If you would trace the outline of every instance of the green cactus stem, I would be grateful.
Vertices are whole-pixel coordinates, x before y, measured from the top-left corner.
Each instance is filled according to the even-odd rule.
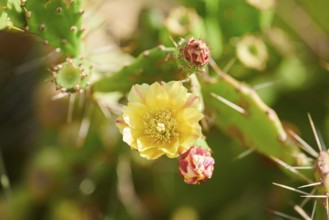
[[[200,82],[205,102],[205,106],[212,109],[216,117],[215,124],[230,136],[236,140],[242,145],[255,150],[269,157],[277,158],[292,166],[304,166],[310,164],[310,159],[303,153],[302,153],[297,145],[286,133],[276,113],[263,102],[255,91],[246,85],[240,83],[225,73],[220,72],[220,77],[212,78]],[[216,96],[222,97],[240,107],[243,111],[238,111],[233,109],[221,101],[217,100]]]
[[[81,36],[82,32],[81,25],[81,19],[84,11],[81,8],[81,0],[26,0],[22,2],[25,12],[27,23],[25,30],[31,33],[33,33],[41,37],[45,43],[57,48],[60,48],[65,55],[74,58],[80,53]]]
[[[187,76],[183,69],[179,69],[177,66],[176,57],[175,53],[176,49],[174,48],[167,48],[163,46],[158,46],[158,47],[145,51],[138,56],[130,65],[124,67],[117,72],[113,73],[110,77],[105,77],[94,83],[93,87],[94,91],[101,92],[109,92],[118,91],[125,92],[129,91],[132,85],[134,84],[151,83],[155,81],[159,81],[182,80]]]
[[[92,66],[85,64],[83,59],[72,59],[68,58],[67,61],[61,64],[55,66],[51,71],[53,79],[56,85],[56,89],[61,91],[64,92],[74,93],[75,92],[83,92],[83,88],[84,90],[88,84],[90,78],[92,67]]]

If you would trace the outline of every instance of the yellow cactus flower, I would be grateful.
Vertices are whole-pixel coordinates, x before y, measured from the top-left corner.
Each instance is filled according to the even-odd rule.
[[[117,121],[117,125],[123,135],[123,140],[133,149],[138,151],[142,157],[149,159],[156,159],[164,154],[171,158],[177,157],[181,155],[193,145],[197,138],[201,136],[201,128],[198,122],[203,117],[202,113],[198,110],[199,97],[187,92],[189,91],[178,81],[172,81],[167,83],[160,83],[156,82],[151,85],[145,84],[133,86],[128,96],[128,105],[123,107],[122,114]]]

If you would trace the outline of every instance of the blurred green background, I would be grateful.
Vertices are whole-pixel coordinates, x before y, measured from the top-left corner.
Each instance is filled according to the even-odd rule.
[[[208,219],[233,220],[282,219],[272,214],[273,209],[297,217],[292,205],[302,201],[298,194],[273,186],[272,181],[296,187],[302,184],[284,174],[280,168],[267,158],[255,153],[238,160],[234,158],[247,149],[212,126],[205,134],[216,162],[213,178],[198,186],[186,185],[178,174],[178,160],[165,158],[154,161],[145,160],[123,143],[115,125],[115,97],[109,97],[109,109],[105,110],[87,96],[53,99],[57,96],[53,85],[49,80],[48,66],[57,62],[55,56],[48,57],[49,49],[43,47],[39,39],[27,35],[0,31],[0,147],[1,151],[0,170],[2,187],[0,191],[0,220],[30,220],[167,219]],[[209,44],[215,61],[224,69],[230,64],[229,72],[232,76],[253,86],[271,84],[257,90],[264,101],[275,110],[285,125],[299,134],[312,146],[316,146],[307,117],[307,112],[311,113],[317,127],[321,132],[324,143],[329,143],[329,15],[329,2],[325,0],[308,1],[304,0],[275,1],[273,6],[266,8],[269,1],[252,1],[256,6],[243,0],[183,0],[179,1],[113,0],[85,0],[87,33],[83,38],[86,48],[87,59],[91,60],[100,73],[118,69],[142,51],[161,44],[172,46],[169,36],[176,40],[180,37],[193,35],[204,39]],[[260,37],[265,44],[268,55],[265,69],[248,68],[236,55],[237,44],[246,34]],[[73,107],[71,122],[67,122],[70,99]],[[306,212],[311,212],[312,202],[305,207]],[[5,187],[7,182],[6,175],[10,182],[10,187]],[[176,34],[181,25],[183,30]]]

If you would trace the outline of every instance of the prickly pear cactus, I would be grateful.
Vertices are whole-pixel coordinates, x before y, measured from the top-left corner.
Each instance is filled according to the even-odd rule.
[[[92,67],[91,65],[87,65],[83,59],[72,59],[68,58],[66,62],[56,65],[51,72],[53,80],[56,86],[56,90],[60,90],[62,92],[67,92],[71,93],[76,92],[81,92],[85,89],[88,84],[91,74]]]
[[[289,164],[298,165],[308,165],[309,161],[292,140],[290,140],[275,112],[263,103],[255,91],[249,87],[242,84],[224,73],[220,78],[215,78],[209,81],[200,76],[201,90],[200,95],[204,95],[205,105],[211,107],[216,115],[216,125],[242,144],[247,147],[255,150],[270,157],[275,157]],[[174,80],[176,76],[187,76],[186,68],[180,68],[181,57],[172,55],[174,51],[180,51],[182,47],[174,48],[170,48],[158,47],[147,51],[142,54],[130,65],[124,67],[112,76],[97,81],[93,86],[93,90],[98,92],[127,91],[133,84],[159,80]],[[217,94],[240,106],[244,110],[244,114],[233,109],[216,99]],[[197,72],[201,69],[195,66],[193,71]],[[156,73],[152,67],[155,64],[157,68]],[[187,70],[191,72],[192,66]],[[258,129],[261,125],[262,129]]]
[[[25,27],[26,31],[33,33],[41,37],[45,43],[62,50],[63,54],[73,58],[79,55],[81,45],[81,33],[82,35],[81,23],[82,15],[84,12],[81,8],[81,0],[27,0],[22,2],[25,12],[27,24]]]

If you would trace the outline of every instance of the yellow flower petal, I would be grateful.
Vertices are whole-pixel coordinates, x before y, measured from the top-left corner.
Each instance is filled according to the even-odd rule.
[[[116,123],[124,137],[124,141],[134,149],[138,151],[142,157],[149,159],[155,159],[164,154],[171,158],[177,157],[191,147],[198,137],[202,136],[199,122],[203,115],[198,109],[198,98],[194,95],[188,92],[181,82],[160,83],[156,82],[151,85],[146,84],[133,86],[128,96],[128,104],[123,107],[123,115],[117,119],[121,123]]]

